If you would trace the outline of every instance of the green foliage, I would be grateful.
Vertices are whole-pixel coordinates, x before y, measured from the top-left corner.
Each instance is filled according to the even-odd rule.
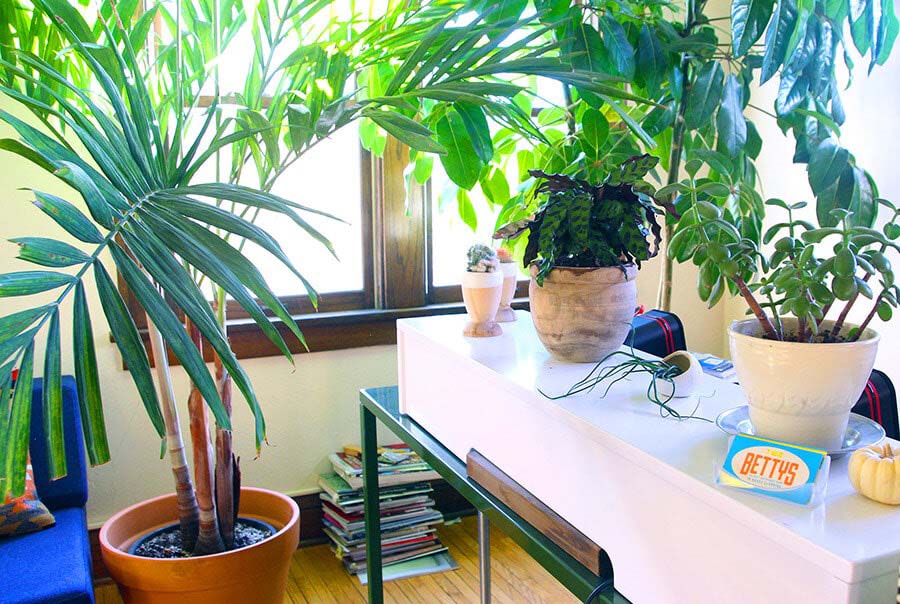
[[[876,313],[884,320],[890,320],[900,295],[887,254],[900,251],[895,241],[898,235],[897,223],[900,212],[885,199],[878,202],[893,214],[881,230],[855,225],[848,210],[838,209],[833,212],[836,226],[818,227],[804,220],[795,218],[794,213],[808,205],[804,202],[788,204],[778,199],[770,199],[765,204],[787,211],[787,220],[773,225],[763,234],[763,244],[775,243],[771,255],[764,256],[755,242],[742,236],[727,222],[722,220],[715,205],[705,206],[703,201],[695,200],[697,220],[677,236],[684,239],[688,233],[695,233],[699,241],[693,252],[700,260],[699,286],[701,297],[712,305],[729,284],[750,283],[743,295],[752,299],[773,318],[774,338],[805,342],[829,342],[856,339]],[[871,311],[859,329],[842,332],[844,319],[860,297],[872,300]],[[834,304],[843,304],[843,309],[832,327],[822,323]],[[798,319],[798,331],[791,333],[784,331],[782,318],[790,315]],[[870,284],[874,277],[877,289]]]
[[[545,276],[556,266],[587,267],[623,266],[628,263],[641,263],[657,254],[661,227],[657,224],[657,215],[663,212],[654,205],[654,199],[644,191],[646,183],[641,180],[659,161],[648,154],[631,158],[609,174],[601,184],[595,185],[563,175],[532,171],[531,176],[540,180],[534,191],[534,197],[545,196],[545,200],[532,217],[501,227],[494,238],[512,239],[529,230],[528,242],[523,259],[526,267],[533,262],[538,266],[537,281],[540,286]],[[652,243],[646,239],[652,235]]]

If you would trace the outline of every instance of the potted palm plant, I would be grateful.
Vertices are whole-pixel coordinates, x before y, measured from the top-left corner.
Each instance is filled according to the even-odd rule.
[[[636,278],[639,264],[657,255],[661,228],[656,217],[663,212],[655,203],[642,179],[659,162],[655,157],[643,155],[630,158],[597,185],[563,175],[531,170],[532,177],[540,179],[534,195],[547,197],[533,215],[502,227],[495,233],[494,238],[512,239],[528,231],[528,243],[522,260],[532,275],[529,291],[532,318],[541,341],[556,358],[572,362],[596,362],[623,344],[629,332],[637,301]]]
[[[247,218],[261,211],[277,213],[330,249],[330,243],[303,217],[315,210],[268,192],[283,163],[275,162],[280,136],[292,144],[292,161],[340,127],[362,117],[420,152],[445,153],[464,174],[480,169],[484,159],[458,149],[448,150],[439,140],[470,140],[486,131],[485,113],[531,132],[536,130],[512,99],[523,87],[495,80],[496,74],[531,75],[545,73],[602,92],[615,92],[589,74],[568,71],[556,60],[542,56],[554,46],[538,41],[542,31],[505,45],[500,42],[529,23],[527,18],[480,15],[463,26],[448,27],[465,7],[438,3],[426,11],[411,10],[365,30],[362,55],[369,67],[390,65],[393,73],[379,73],[381,84],[368,86],[369,97],[355,99],[343,90],[352,74],[344,59],[307,46],[280,66],[310,59],[327,74],[328,85],[304,75],[281,92],[286,115],[264,116],[258,107],[246,107],[233,124],[221,118],[215,99],[190,137],[186,108],[197,109],[201,79],[182,82],[179,48],[162,50],[156,65],[173,66],[171,89],[152,89],[143,76],[149,69],[134,44],[148,33],[152,18],[150,10],[129,29],[113,5],[111,18],[89,27],[74,6],[57,0],[39,0],[34,3],[66,46],[61,51],[89,81],[74,83],[52,63],[20,46],[0,53],[4,94],[31,110],[44,127],[40,129],[6,112],[0,116],[20,137],[0,144],[70,185],[82,197],[88,212],[59,197],[35,189],[35,205],[79,245],[55,239],[19,237],[19,258],[50,269],[0,274],[0,297],[55,293],[53,301],[0,318],[0,492],[22,492],[29,436],[29,410],[25,395],[9,398],[13,368],[21,369],[15,392],[30,392],[37,336],[45,333],[44,386],[54,476],[65,475],[60,416],[61,304],[73,304],[75,341],[72,351],[88,452],[92,465],[110,460],[85,279],[94,278],[106,320],[155,430],[164,441],[176,483],[176,493],[133,506],[112,518],[100,531],[104,559],[127,601],[198,602],[274,602],[282,599],[290,557],[298,538],[298,511],[293,501],[277,493],[243,487],[231,447],[231,389],[236,387],[251,409],[258,449],[265,440],[265,420],[249,379],[229,346],[223,301],[228,294],[289,359],[291,350],[269,317],[277,318],[302,342],[300,329],[254,265],[241,253],[241,241],[253,242],[289,269],[315,301],[315,292],[271,235]],[[203,163],[236,144],[238,162],[264,159],[272,164],[259,166],[261,190],[230,182],[196,183]],[[172,521],[185,558],[147,560],[128,552],[139,536]],[[169,356],[179,361],[192,383],[188,403],[193,476],[180,429]],[[267,521],[273,534],[241,550],[235,526],[238,513]],[[149,350],[107,267],[113,265],[132,292],[148,324]],[[202,278],[218,292],[211,303],[198,283]],[[205,365],[203,351],[213,351],[214,372]],[[296,99],[299,85],[310,86],[311,94]],[[423,123],[437,123],[438,141]],[[308,15],[285,8],[279,15]],[[529,59],[511,61],[519,52]]]

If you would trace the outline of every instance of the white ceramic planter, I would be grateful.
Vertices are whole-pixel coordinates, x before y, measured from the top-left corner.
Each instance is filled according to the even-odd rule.
[[[827,449],[839,448],[846,428],[850,410],[864,389],[874,364],[879,336],[874,330],[867,328],[858,342],[819,344],[774,341],[761,338],[762,332],[756,319],[733,322],[729,329],[730,350],[738,377],[748,399],[750,419],[757,434],[765,437]],[[783,320],[786,330],[796,329],[796,319],[788,318]],[[834,322],[824,321],[823,327],[830,328]],[[846,324],[844,334],[851,327]]]
[[[516,315],[514,311],[511,307],[511,303],[515,295],[518,272],[518,265],[514,262],[501,262],[500,266],[503,277],[501,298],[499,308],[496,317],[497,322],[509,322],[516,321]]]
[[[680,369],[681,373],[673,378],[671,382],[661,379],[656,380],[658,394],[662,397],[684,398],[692,396],[697,390],[703,378],[703,373],[701,365],[694,355],[686,351],[675,351],[663,359],[663,361]]]
[[[503,275],[500,271],[490,272],[471,272],[467,271],[463,274],[462,283],[462,290],[464,302],[469,316],[469,321],[464,329],[464,335],[472,337],[488,337],[500,335],[502,331],[495,319],[500,303],[503,281]]]

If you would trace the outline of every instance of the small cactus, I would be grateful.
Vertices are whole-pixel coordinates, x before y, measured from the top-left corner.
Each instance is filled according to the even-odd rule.
[[[499,270],[499,260],[495,251],[489,246],[482,244],[475,244],[468,249],[467,256],[467,272],[478,272],[485,273],[494,272]]]

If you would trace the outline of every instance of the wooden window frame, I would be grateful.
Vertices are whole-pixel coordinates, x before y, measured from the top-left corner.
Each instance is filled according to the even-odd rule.
[[[321,294],[317,311],[306,295],[284,296],[282,300],[304,334],[309,350],[305,349],[279,318],[271,318],[293,353],[315,352],[396,344],[396,319],[437,314],[460,314],[465,312],[460,285],[434,287],[432,268],[432,229],[430,194],[426,187],[416,186],[407,193],[404,173],[409,159],[409,148],[389,136],[383,157],[378,158],[361,149],[361,236],[363,240],[363,290]],[[238,359],[274,356],[281,354],[236,302],[229,302],[227,327],[229,340]],[[119,286],[145,343],[149,343],[145,315],[120,276]],[[519,281],[514,308],[527,308],[527,281]],[[203,355],[211,361],[211,350],[206,349]],[[170,353],[170,362],[178,362]]]

